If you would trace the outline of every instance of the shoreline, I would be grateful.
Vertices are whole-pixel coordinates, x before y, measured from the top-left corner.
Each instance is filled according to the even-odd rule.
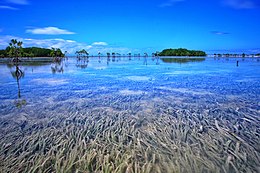
[[[53,58],[51,57],[36,57],[30,58],[32,57],[28,58],[22,57],[23,58],[18,58],[22,61],[18,63],[35,62],[53,62]],[[12,63],[12,58],[0,58],[0,63]]]
[[[146,57],[140,56],[142,57],[136,57],[134,56],[130,58],[158,58],[162,59],[164,58],[181,59],[206,59],[210,58],[219,59],[229,59],[227,58],[236,59],[249,59],[251,58],[256,59],[260,58],[260,56],[248,57],[233,57],[235,56],[227,57],[218,57],[209,55],[209,56],[173,56],[160,56],[156,57],[150,56]],[[18,58],[22,61],[19,63],[34,62],[47,62],[45,63],[53,62],[53,57],[21,57],[23,58]],[[0,58],[0,63],[12,63],[11,58],[7,57],[8,58],[4,57],[6,58]],[[106,56],[89,56],[90,60],[92,58],[109,58]],[[118,56],[114,58],[129,58],[129,56]],[[77,56],[69,56],[65,58],[77,58]]]

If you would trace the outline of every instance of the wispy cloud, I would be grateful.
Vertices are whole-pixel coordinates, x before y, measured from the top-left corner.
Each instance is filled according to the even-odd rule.
[[[92,45],[97,46],[105,46],[109,45],[105,42],[95,42],[93,43],[92,44]]]
[[[83,49],[87,50],[90,54],[96,55],[99,52],[103,53],[101,54],[105,54],[108,52],[115,52],[123,54],[124,53],[129,52],[133,52],[133,50],[125,47],[113,46],[109,46],[107,43],[103,42],[95,42],[91,44],[84,43],[75,41],[76,40],[67,40],[59,38],[53,39],[40,39],[24,38],[12,36],[0,36],[0,49],[5,49],[8,45],[11,39],[16,39],[23,42],[23,47],[32,47],[32,46],[45,48],[49,48],[53,47],[55,48],[59,48],[63,51],[68,51],[69,54],[73,54],[77,51]],[[96,43],[103,43],[103,45],[101,44],[93,44]]]
[[[163,8],[164,7],[170,7],[179,2],[182,2],[186,0],[169,0],[167,1],[166,1],[163,3],[158,6]]]
[[[4,5],[2,6],[0,6],[0,9],[15,10],[18,10],[18,8],[13,7]]]
[[[43,28],[28,29],[27,28],[26,33],[36,34],[47,35],[62,35],[75,34],[74,32],[68,31],[64,29],[62,29],[55,27],[45,27]]]
[[[30,3],[26,0],[6,0],[7,3],[10,3],[22,5],[27,5]]]
[[[23,47],[31,47],[35,46],[36,47],[49,48],[53,47],[56,48],[60,48],[64,51],[69,51],[67,52],[73,53],[77,50],[83,49],[83,48],[87,50],[91,48],[92,46],[84,43],[80,43],[73,40],[67,40],[58,38],[52,39],[39,39],[25,38],[7,35],[5,36],[0,36],[0,48],[3,49],[7,47],[11,39],[16,39],[23,42]]]
[[[222,0],[222,3],[226,6],[236,9],[251,9],[259,7],[260,3],[259,0]]]
[[[231,33],[219,31],[211,31],[212,34],[219,35],[227,35]]]

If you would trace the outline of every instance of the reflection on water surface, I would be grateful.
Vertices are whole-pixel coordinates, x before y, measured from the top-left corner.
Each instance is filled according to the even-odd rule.
[[[183,63],[196,62],[200,62],[205,61],[205,58],[201,58],[195,57],[197,58],[192,58],[188,57],[190,58],[161,58],[162,61],[166,63],[181,63],[179,64]]]
[[[198,61],[174,60],[145,57],[129,58],[108,57],[79,60],[71,57],[59,64],[49,63],[30,65],[21,64],[17,67],[24,73],[22,78],[13,77],[16,67],[4,64],[0,64],[0,172],[128,172],[259,172],[260,145],[259,141],[260,125],[259,111],[260,91],[260,65],[258,59],[222,59],[216,60],[208,58]],[[20,100],[20,107],[15,103]],[[241,62],[237,68],[237,61]]]

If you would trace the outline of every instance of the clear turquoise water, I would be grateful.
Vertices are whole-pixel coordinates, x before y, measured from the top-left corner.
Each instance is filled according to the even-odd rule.
[[[218,59],[208,58],[202,62],[178,63],[165,63],[160,60],[152,60],[152,58],[147,58],[147,65],[145,65],[144,58],[133,58],[129,62],[129,58],[121,58],[112,63],[112,59],[107,65],[107,59],[103,58],[99,64],[98,58],[90,60],[86,68],[76,67],[81,64],[74,59],[70,58],[57,67],[63,68],[63,72],[58,72],[54,73],[52,69],[56,64],[48,64],[40,66],[19,66],[24,73],[24,77],[20,79],[21,98],[27,101],[27,106],[32,106],[37,103],[45,103],[45,100],[51,98],[57,101],[65,101],[69,99],[102,97],[106,95],[135,95],[151,97],[163,97],[168,94],[178,97],[187,96],[191,96],[191,100],[199,102],[203,98],[207,98],[207,102],[227,102],[232,98],[240,98],[231,101],[241,102],[243,101],[247,104],[245,108],[259,109],[260,94],[260,62],[256,59],[249,58],[244,60],[240,59]],[[17,84],[15,78],[11,76],[11,71],[15,71],[15,68],[2,64],[0,67],[0,101],[1,109],[0,114],[5,115],[17,111],[22,111],[22,109],[17,110],[12,103],[17,99]],[[236,66],[236,60],[239,60],[239,67]]]
[[[260,63],[259,59],[253,58],[247,58],[243,59],[237,58],[222,59],[207,58],[203,61],[180,63],[165,63],[160,59],[146,58],[119,58],[107,60],[107,58],[90,58],[89,62],[79,61],[72,57],[65,60],[60,64],[48,63],[35,66],[25,65],[19,65],[20,69],[24,72],[24,76],[19,81],[21,97],[18,97],[18,85],[15,77],[10,73],[16,68],[5,64],[0,64],[0,136],[1,144],[14,140],[15,136],[20,139],[23,139],[18,135],[11,135],[18,131],[27,134],[31,127],[37,126],[43,121],[51,122],[53,117],[59,116],[60,124],[76,112],[85,113],[96,108],[110,108],[117,111],[126,111],[131,116],[137,116],[141,113],[145,116],[155,116],[160,117],[163,112],[170,109],[176,112],[182,111],[184,115],[208,116],[209,123],[211,121],[215,129],[214,120],[219,120],[221,128],[228,129],[247,142],[255,153],[256,158],[260,156],[259,152],[260,117]],[[240,170],[249,170],[254,171],[259,170],[259,160],[251,160],[250,163],[246,163],[248,169],[240,168],[238,163],[234,162]],[[240,134],[235,125],[242,125],[247,130],[247,134]],[[244,119],[250,120],[243,124]],[[211,129],[211,124],[205,128]],[[53,126],[57,126],[56,119]],[[49,122],[48,127],[53,125]],[[239,60],[239,66],[236,65]]]

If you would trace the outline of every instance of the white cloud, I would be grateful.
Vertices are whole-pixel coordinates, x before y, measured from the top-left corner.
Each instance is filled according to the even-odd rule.
[[[176,3],[186,1],[184,0],[169,0],[159,5],[159,7],[170,7],[174,5]]]
[[[67,42],[74,43],[77,41],[71,40],[67,40]]]
[[[59,38],[51,39],[42,39],[24,38],[12,36],[0,36],[0,49],[5,49],[8,45],[11,39],[16,39],[23,42],[23,47],[32,47],[32,46],[45,48],[49,48],[53,47],[55,48],[59,48],[63,51],[68,51],[69,54],[74,55],[75,52],[79,50],[85,49],[87,51],[92,55],[97,55],[98,51],[105,55],[108,52],[114,52],[122,54],[125,54],[129,52],[138,52],[138,50],[135,50],[123,47],[109,46],[102,44],[104,45],[97,44],[99,45],[92,44],[88,44],[79,42],[72,40],[67,40]],[[95,42],[98,43],[106,43],[104,42]]]
[[[28,29],[27,28],[26,33],[36,34],[49,35],[61,35],[76,34],[73,32],[62,29],[60,29],[56,27],[44,27],[46,28],[42,28]]]
[[[6,0],[6,2],[15,4],[24,5],[26,5],[30,3],[26,0]]]
[[[0,6],[0,9],[15,10],[19,10],[18,9],[14,7],[8,6],[2,5],[4,6]]]
[[[40,39],[24,38],[12,36],[6,35],[8,36],[0,36],[0,49],[5,49],[8,45],[11,39],[16,39],[23,42],[23,47],[31,47],[33,46],[45,48],[52,48],[50,47],[60,48],[64,51],[69,51],[67,52],[73,53],[77,50],[84,49],[88,50],[90,47],[91,46],[83,43],[79,43],[75,41],[71,40],[67,40],[58,38],[54,39]]]
[[[109,45],[105,42],[95,42],[93,43],[92,44],[92,45],[97,46],[105,46]]]
[[[211,31],[212,34],[219,35],[227,35],[231,33],[219,31]]]
[[[259,0],[224,0],[221,2],[225,5],[235,9],[250,9],[254,8],[259,7]]]

